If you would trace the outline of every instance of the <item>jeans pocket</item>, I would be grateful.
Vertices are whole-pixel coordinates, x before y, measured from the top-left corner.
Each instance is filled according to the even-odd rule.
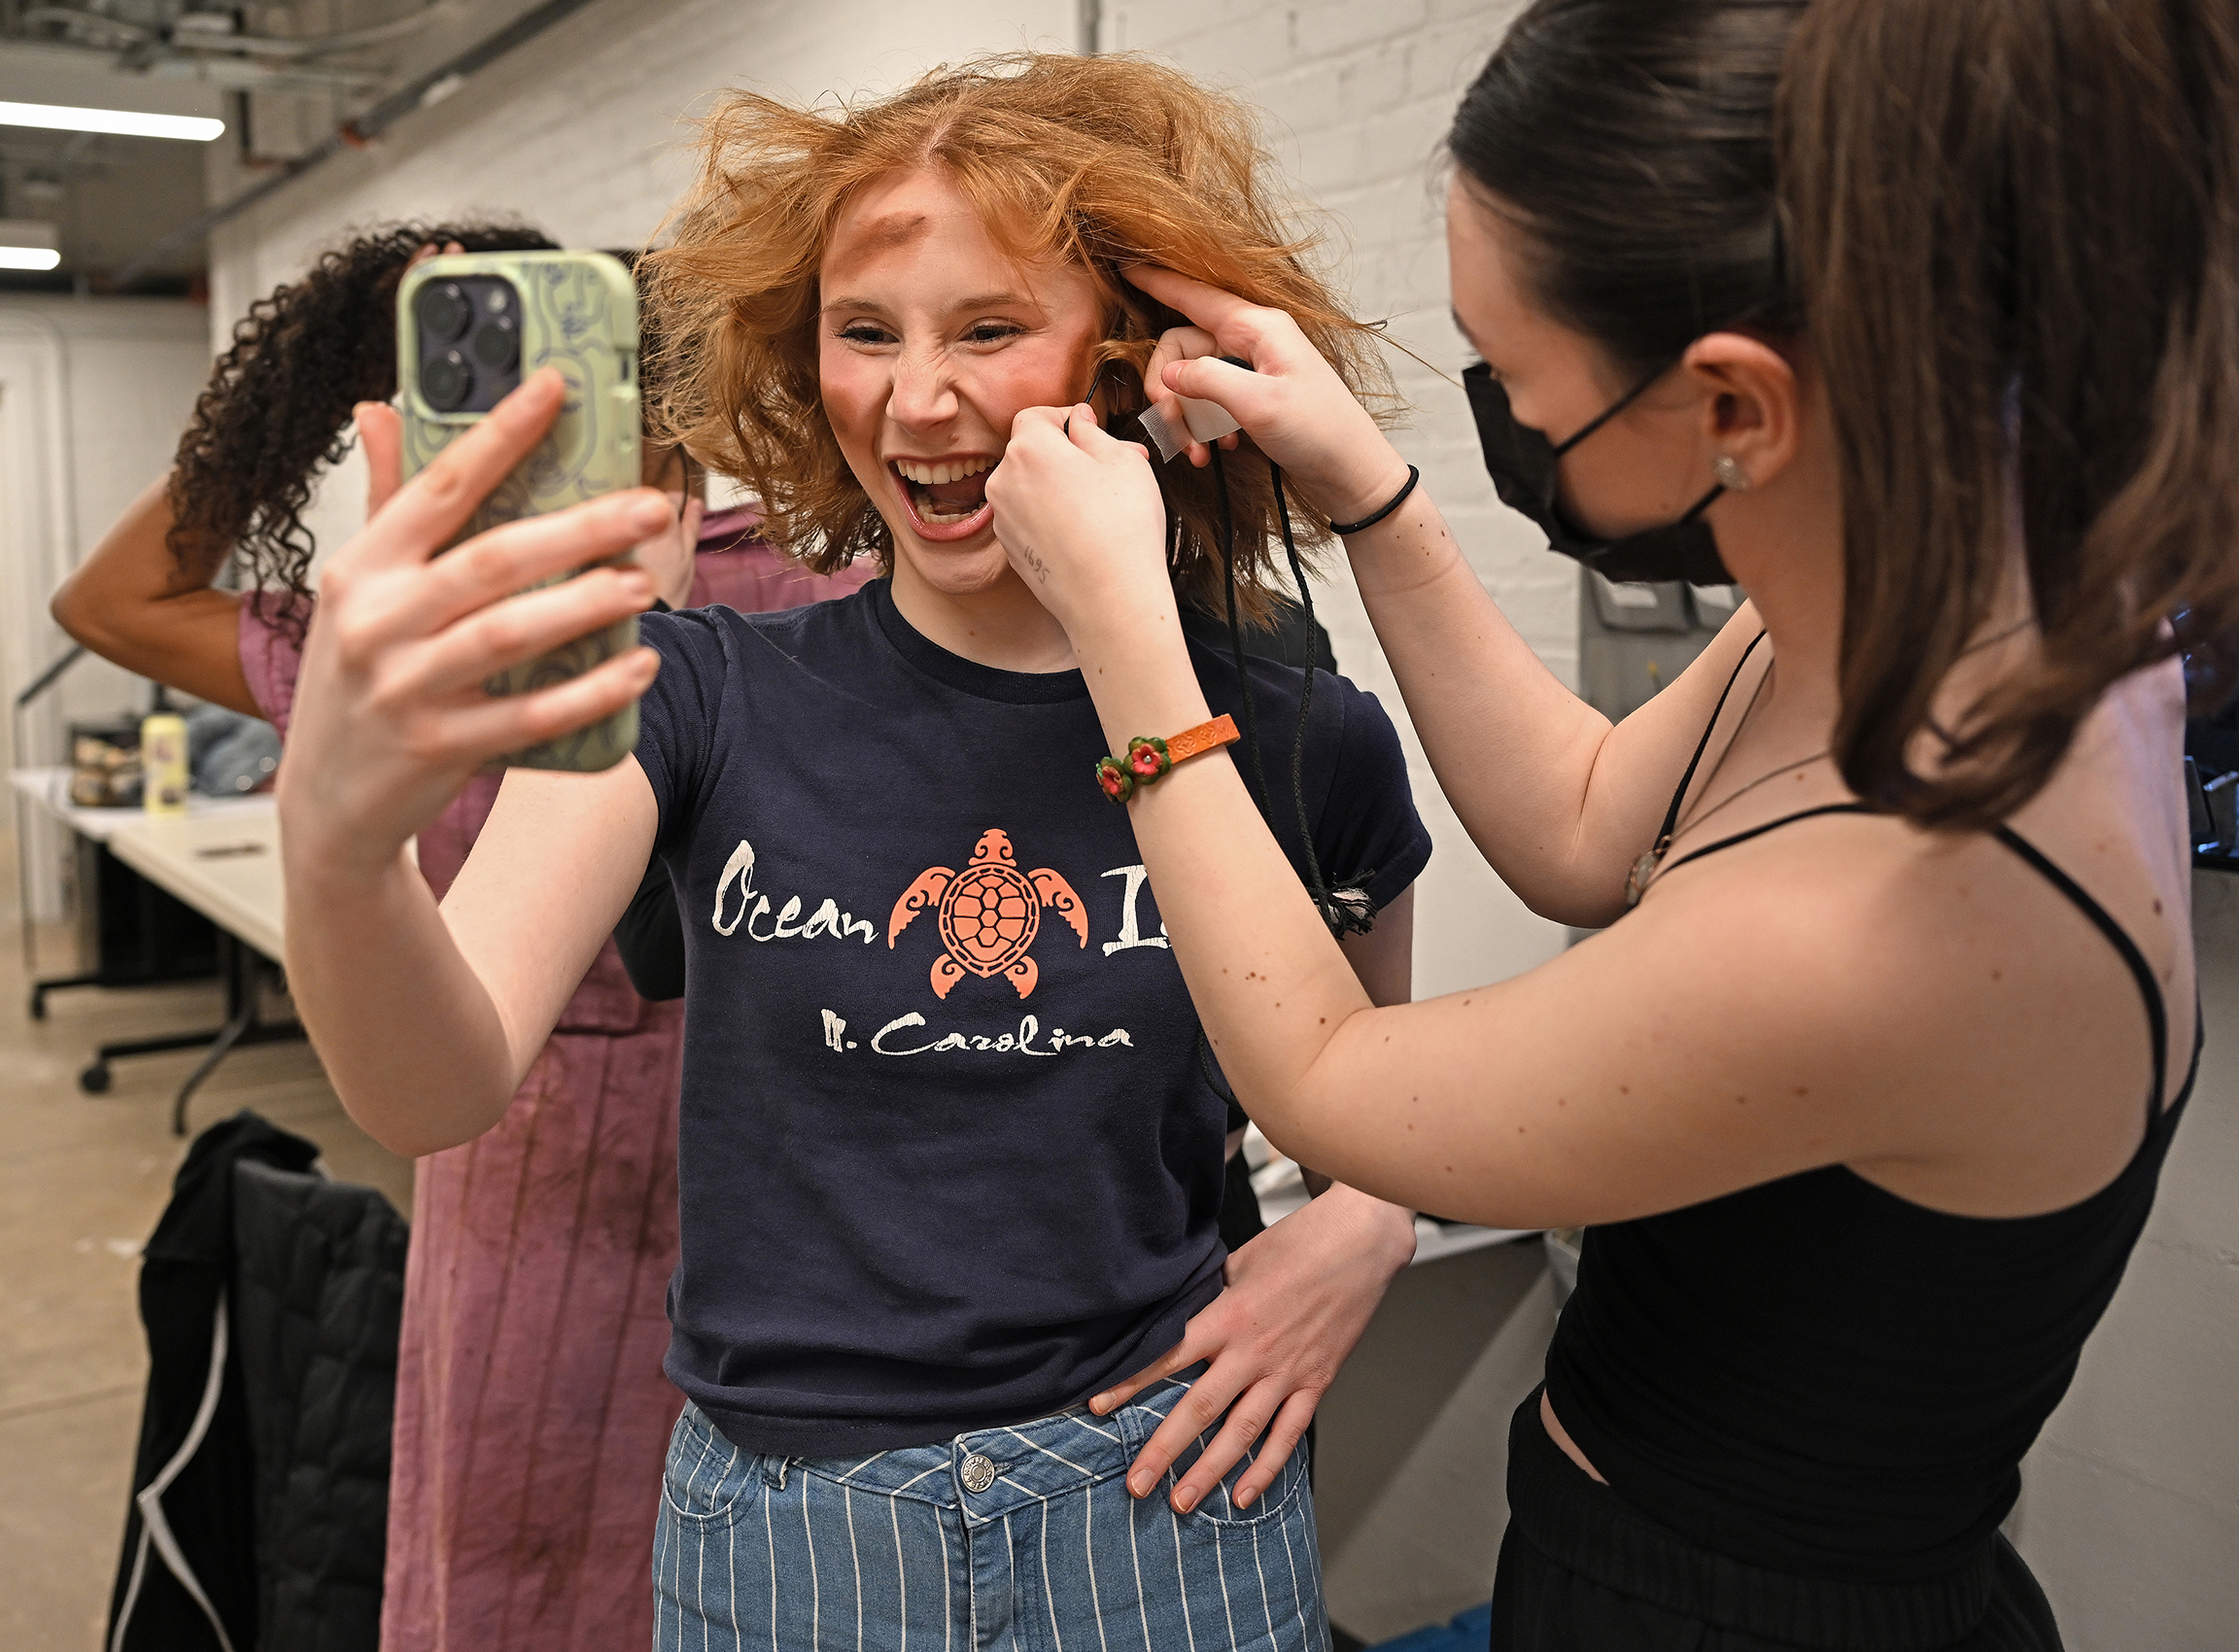
[[[673,1430],[664,1474],[663,1497],[671,1517],[683,1524],[702,1527],[717,1527],[729,1524],[758,1477],[760,1458],[736,1446],[695,1406],[687,1404]]]
[[[1235,1501],[1235,1492],[1268,1447],[1268,1437],[1263,1433],[1184,1519],[1184,1524],[1196,1523],[1239,1535],[1280,1520],[1307,1483],[1307,1443],[1301,1439],[1266,1489],[1248,1505],[1239,1509]],[[1221,1431],[1218,1424],[1185,1447],[1166,1478],[1165,1495],[1169,1494],[1189,1472]]]

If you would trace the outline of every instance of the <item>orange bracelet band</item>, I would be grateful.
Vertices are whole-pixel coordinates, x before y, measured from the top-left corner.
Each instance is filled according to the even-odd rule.
[[[1125,757],[1108,756],[1099,759],[1095,769],[1098,787],[1111,802],[1124,806],[1138,786],[1147,786],[1164,775],[1178,763],[1237,741],[1241,737],[1232,718],[1225,713],[1168,738],[1136,737],[1130,740]]]

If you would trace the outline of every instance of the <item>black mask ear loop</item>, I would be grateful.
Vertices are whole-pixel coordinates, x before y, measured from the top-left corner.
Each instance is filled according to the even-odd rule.
[[[1573,435],[1552,448],[1554,456],[1561,459],[1624,411],[1652,386],[1679,363],[1672,361],[1653,371]]]
[[[1557,462],[1621,413],[1679,362],[1674,361],[1651,372],[1616,402],[1565,441],[1551,449]],[[1671,526],[1683,525],[1694,521],[1727,491],[1723,484],[1714,485]]]

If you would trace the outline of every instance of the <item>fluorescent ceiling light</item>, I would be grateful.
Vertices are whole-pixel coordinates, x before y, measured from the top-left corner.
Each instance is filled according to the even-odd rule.
[[[0,101],[0,124],[57,130],[208,142],[224,134],[224,122],[218,119]]]
[[[13,270],[51,271],[58,266],[60,259],[58,251],[48,249],[0,246],[0,269]]]

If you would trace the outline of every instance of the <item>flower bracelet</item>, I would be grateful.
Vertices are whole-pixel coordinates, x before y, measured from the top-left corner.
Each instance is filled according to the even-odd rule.
[[[1104,795],[1115,804],[1124,805],[1139,786],[1148,786],[1189,758],[1236,742],[1240,737],[1233,719],[1226,713],[1167,739],[1138,736],[1130,740],[1125,756],[1105,756],[1096,763],[1096,783]]]

